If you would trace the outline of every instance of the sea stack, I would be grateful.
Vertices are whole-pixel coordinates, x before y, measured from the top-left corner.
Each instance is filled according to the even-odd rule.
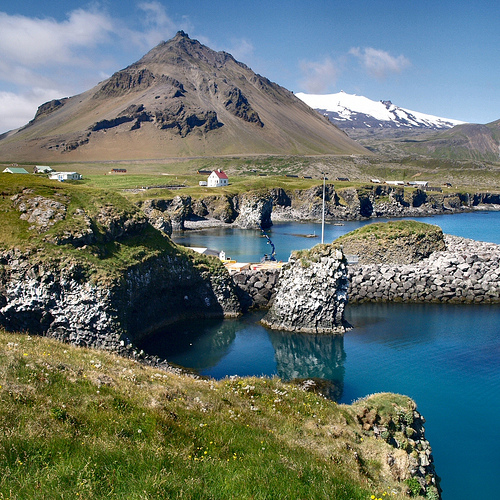
[[[293,252],[287,265],[283,268],[278,287],[276,297],[269,311],[262,320],[263,325],[273,329],[316,334],[343,334],[349,326],[344,319],[344,313],[347,302],[348,281],[347,276],[347,261],[342,251],[330,245],[320,244],[309,250]]]

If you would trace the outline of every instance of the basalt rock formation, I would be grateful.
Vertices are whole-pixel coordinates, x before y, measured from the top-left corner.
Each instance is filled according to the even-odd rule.
[[[380,263],[387,264],[409,264],[418,262],[435,252],[446,250],[443,232],[438,226],[412,221],[392,221],[385,223],[374,223],[351,232],[337,239],[335,245],[340,246],[346,255],[356,255],[360,264]]]
[[[115,193],[89,190],[78,186],[62,186],[52,181],[32,178],[20,181],[31,186],[23,189],[13,183],[4,183],[0,203],[4,219],[3,234],[10,239],[10,244],[0,243],[0,325],[9,330],[22,331],[51,336],[77,344],[120,351],[123,347],[169,324],[182,319],[233,316],[241,311],[234,284],[227,271],[217,258],[202,256],[174,245],[168,236],[171,231],[171,222],[160,201],[146,201],[143,212]]]
[[[288,262],[283,268],[279,281],[275,299],[268,312],[262,320],[264,325],[273,329],[309,333],[344,333],[348,326],[344,319],[344,312],[347,301],[348,282],[347,277],[347,261],[341,250],[335,248],[331,245],[317,245],[310,250],[293,252]]]
[[[152,200],[147,203],[155,203],[165,215],[171,218],[173,230],[181,230],[194,224],[206,222],[230,224],[235,223],[243,227],[270,227],[273,221],[304,220],[320,220],[322,215],[322,186],[316,186],[308,189],[298,190],[286,190],[282,188],[274,188],[264,192],[248,192],[241,195],[217,194],[194,199],[189,196],[177,196],[170,200]],[[384,185],[368,185],[358,188],[345,188],[335,189],[334,185],[327,183],[325,193],[325,217],[326,221],[355,220],[383,217],[420,217],[428,215],[469,211],[477,207],[492,207],[500,206],[500,195],[492,193],[450,193],[428,192],[421,189],[408,189]]]

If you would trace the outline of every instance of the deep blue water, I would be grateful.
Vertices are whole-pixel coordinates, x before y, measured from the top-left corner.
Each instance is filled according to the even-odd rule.
[[[500,306],[427,304],[364,304],[347,308],[347,320],[355,327],[343,336],[319,336],[270,331],[257,323],[263,313],[254,313],[237,320],[209,321],[179,325],[150,339],[144,349],[184,366],[194,368],[204,375],[220,378],[230,375],[277,375],[284,379],[316,377],[331,382],[331,394],[345,404],[371,393],[387,391],[405,394],[413,398],[427,421],[426,435],[432,445],[437,473],[442,477],[443,499],[499,499],[497,476],[500,465],[500,426],[497,421],[500,414]],[[182,243],[220,249],[240,261],[258,261],[270,248],[256,230],[217,229],[206,232],[191,232]],[[500,212],[476,212],[467,214],[430,217],[421,220],[441,226],[444,232],[485,241],[500,243]],[[321,224],[276,224],[269,233],[276,246],[278,258],[286,260],[291,250],[310,247],[319,242],[319,238],[305,238],[297,234],[321,233]],[[325,242],[330,241],[364,223],[347,221],[344,226],[326,225]]]

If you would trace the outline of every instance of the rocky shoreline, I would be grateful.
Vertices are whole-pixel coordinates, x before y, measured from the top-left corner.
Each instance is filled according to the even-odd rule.
[[[429,256],[417,262],[408,264],[376,263],[363,264],[353,263],[348,264],[348,303],[377,302],[429,302],[433,303],[492,304],[500,303],[500,245],[448,235],[444,235],[446,250],[432,252]],[[281,279],[280,270],[246,270],[231,275],[244,310],[266,308],[273,304],[275,298],[277,285]],[[308,294],[307,285],[303,282],[304,293]]]
[[[217,194],[194,200],[189,196],[178,195],[171,199],[151,199],[140,203],[141,207],[155,227],[165,225],[165,219],[169,219],[171,223],[170,230],[177,231],[232,225],[244,228],[270,228],[273,223],[283,221],[300,221],[321,220],[323,205],[323,190],[321,185],[301,190],[288,190],[277,188],[233,195]],[[434,215],[466,212],[476,210],[500,210],[500,194],[482,193],[443,193],[383,185],[368,185],[357,188],[352,187],[335,189],[334,185],[328,184],[325,191],[325,220],[330,221],[376,219],[383,217],[422,217]]]

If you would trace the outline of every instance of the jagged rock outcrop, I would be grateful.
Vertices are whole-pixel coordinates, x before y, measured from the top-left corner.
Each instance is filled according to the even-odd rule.
[[[172,220],[173,230],[184,230],[186,223],[201,223],[205,222],[230,224],[234,223],[245,228],[271,227],[274,221],[305,220],[320,220],[322,216],[322,186],[317,186],[304,190],[287,191],[282,188],[273,188],[266,192],[249,192],[241,195],[217,194],[196,199],[186,196],[177,196],[172,200],[163,201]],[[375,185],[358,188],[343,188],[336,191],[334,185],[328,184],[325,190],[325,217],[326,221],[351,220],[384,217],[418,217],[446,213],[469,211],[478,206],[500,207],[500,195],[488,193],[478,193],[473,195],[465,193],[442,194],[415,189],[407,190],[399,187]]]
[[[220,196],[215,195],[192,201],[191,211],[196,217],[213,219],[218,220],[224,223],[232,223],[236,218],[238,214],[237,214],[235,206],[235,197],[224,194]]]
[[[275,299],[269,311],[261,321],[264,325],[274,329],[308,333],[343,333],[348,326],[344,319],[344,310],[347,303],[347,292],[348,288],[347,273],[347,261],[341,250],[335,248],[331,245],[318,245],[307,251],[293,252],[288,263],[282,269]]]
[[[140,206],[147,217],[150,224],[167,236],[171,236],[172,232],[172,222],[168,212],[168,205],[163,199],[156,200],[147,200]]]
[[[239,214],[235,221],[237,225],[243,228],[268,228],[272,226],[271,216],[273,204],[272,199],[268,194],[263,196],[256,193],[245,193],[238,198],[238,210]]]
[[[418,495],[438,500],[441,496],[440,479],[436,473],[433,461],[432,451],[429,441],[425,438],[424,417],[417,411],[415,402],[404,396],[398,396],[399,402],[393,402],[390,406],[385,404],[386,394],[382,393],[369,396],[353,403],[352,409],[355,413],[355,418],[362,427],[362,431],[364,435],[387,443],[393,447],[392,451],[387,454],[385,463],[381,463],[381,474],[386,475],[397,481],[407,483],[410,495]]]

